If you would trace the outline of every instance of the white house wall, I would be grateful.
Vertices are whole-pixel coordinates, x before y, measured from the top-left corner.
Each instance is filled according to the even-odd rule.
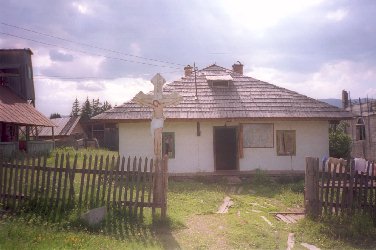
[[[274,124],[274,148],[243,148],[244,157],[239,160],[239,170],[244,171],[257,169],[270,170],[305,170],[305,156],[321,157],[327,156],[329,152],[328,133],[328,121],[267,121]],[[189,122],[165,122],[164,132],[175,132],[175,159],[169,159],[169,171],[175,173],[214,172],[213,131],[213,126],[224,126],[225,121],[211,122],[200,122],[201,135],[197,137],[197,126],[195,121]],[[119,124],[119,151],[121,155],[143,157],[153,157],[153,140],[150,131],[150,123],[138,123],[123,123]],[[296,156],[277,156],[276,149],[276,130],[296,130]],[[237,126],[241,123],[256,123],[248,121],[226,123],[229,126]]]

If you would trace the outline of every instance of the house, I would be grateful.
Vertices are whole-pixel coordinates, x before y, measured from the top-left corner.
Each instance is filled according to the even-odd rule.
[[[55,138],[55,146],[58,147],[71,146],[77,148],[80,146],[78,140],[82,141],[82,147],[84,141],[79,139],[86,139],[87,137],[86,133],[80,121],[81,116],[72,116],[68,117],[65,117],[49,119],[58,126],[54,130],[54,136],[52,133],[52,127],[40,127],[38,134],[39,138],[45,140],[51,139]]]
[[[37,135],[37,126],[54,127],[55,125],[47,118],[35,109],[35,98],[31,57],[32,53],[30,49],[0,49],[0,154],[5,155],[10,155],[19,150],[25,150],[30,153],[35,153],[49,151],[53,146],[53,142],[44,142],[36,140],[31,140],[32,135]]]
[[[214,64],[196,72],[191,66],[184,67],[185,75],[181,79],[166,85],[163,90],[166,94],[176,92],[183,96],[183,101],[178,105],[165,108],[165,122],[163,132],[163,153],[169,156],[169,172],[178,174],[199,173],[220,173],[228,170],[245,172],[257,169],[281,171],[290,170],[305,170],[305,156],[323,157],[329,154],[328,130],[330,122],[337,122],[344,119],[349,119],[353,116],[349,112],[286,89],[243,75],[243,67],[242,63],[236,63],[231,70]],[[151,109],[142,106],[130,101],[92,118],[117,123],[119,128],[119,151],[121,155],[142,156],[153,156],[153,139],[150,132]]]
[[[351,100],[347,91],[343,90],[342,94],[342,98],[343,108],[352,113],[353,115],[352,119],[347,122],[349,126],[347,130],[348,135],[352,138],[352,151],[351,153],[352,157],[357,157],[364,158],[368,160],[376,160],[376,100],[367,98],[363,99],[359,98],[358,100]]]

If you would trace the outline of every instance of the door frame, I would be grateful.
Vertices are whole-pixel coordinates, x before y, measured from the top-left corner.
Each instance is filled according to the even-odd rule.
[[[239,150],[238,146],[239,142],[239,126],[213,126],[213,147],[214,165],[214,170],[215,172],[220,171],[238,171],[239,169]],[[224,170],[217,170],[217,166],[216,147],[216,132],[220,129],[224,129],[222,128],[233,129],[235,130],[235,167],[234,169]]]

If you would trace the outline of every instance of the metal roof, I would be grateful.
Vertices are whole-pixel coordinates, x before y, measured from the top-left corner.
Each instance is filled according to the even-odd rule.
[[[237,73],[214,64],[197,72],[196,76],[196,84],[194,74],[190,76],[166,85],[163,90],[165,94],[176,92],[183,96],[183,100],[179,105],[165,108],[165,117],[168,119],[220,119],[224,118],[231,119],[266,119],[270,118],[293,119],[316,119],[333,120],[350,119],[352,114],[344,110],[287,89]],[[134,102],[130,101],[96,116],[91,119],[102,120],[112,120],[116,122],[123,121],[151,119],[151,109],[146,107],[142,107]],[[208,75],[223,76],[231,75],[232,79],[229,83],[229,87],[217,88],[210,86],[207,77]],[[197,85],[197,98],[196,95],[196,87]]]
[[[14,94],[8,87],[4,86],[0,86],[0,122],[13,123],[23,125],[50,126],[49,127],[55,126],[55,124],[42,114],[38,111],[30,104],[26,101]]]

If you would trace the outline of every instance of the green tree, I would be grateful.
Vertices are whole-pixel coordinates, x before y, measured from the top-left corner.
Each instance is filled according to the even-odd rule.
[[[50,119],[61,118],[61,115],[58,113],[53,113],[50,115]]]
[[[91,118],[92,117],[103,112],[102,111],[101,105],[102,106],[99,100],[99,97],[98,99],[94,100],[96,99],[92,99],[92,114]]]
[[[92,116],[92,107],[90,102],[88,98],[87,96],[87,98],[83,105],[82,104],[81,113],[81,118],[84,120],[89,120]]]
[[[346,158],[350,157],[351,151],[352,140],[350,136],[346,134],[346,129],[349,125],[346,123],[341,121],[338,125],[334,126],[329,129],[329,153],[331,157],[339,158],[343,158],[346,159]]]
[[[71,116],[78,116],[80,113],[80,105],[78,99],[76,98],[72,106]]]
[[[111,104],[109,102],[105,101],[102,106],[101,109],[101,113],[106,111],[112,108]]]

